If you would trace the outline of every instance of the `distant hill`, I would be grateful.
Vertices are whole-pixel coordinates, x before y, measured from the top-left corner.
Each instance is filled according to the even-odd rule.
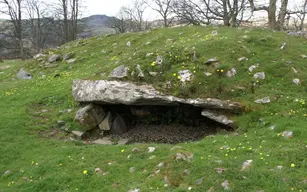
[[[82,37],[87,37],[101,35],[113,33],[115,32],[114,30],[108,27],[108,25],[111,19],[115,17],[111,17],[104,15],[94,15],[87,17],[83,18],[80,20],[85,26],[84,31],[78,35]]]

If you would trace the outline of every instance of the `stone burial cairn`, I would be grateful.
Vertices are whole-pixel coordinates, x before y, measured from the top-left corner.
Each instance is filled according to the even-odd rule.
[[[106,144],[115,144],[108,138],[104,137],[106,133],[117,135],[122,135],[131,129],[131,123],[127,117],[132,116],[130,115],[141,117],[152,114],[146,110],[146,107],[154,108],[159,106],[172,107],[182,105],[188,106],[193,109],[193,108],[202,109],[199,115],[204,117],[204,119],[210,119],[225,126],[232,127],[234,126],[234,122],[229,118],[229,114],[232,116],[243,111],[243,107],[240,103],[210,98],[204,99],[185,99],[163,94],[157,91],[156,89],[149,85],[137,85],[130,82],[115,81],[99,80],[95,81],[87,80],[73,80],[72,93],[75,100],[83,105],[83,108],[79,109],[75,115],[75,119],[81,126],[82,132],[74,132],[80,139],[84,139],[88,135],[93,132],[101,138],[93,142],[95,143]],[[123,141],[119,139],[118,143],[125,144],[128,140]],[[125,109],[129,108],[128,113]],[[121,111],[120,114],[116,112]]]

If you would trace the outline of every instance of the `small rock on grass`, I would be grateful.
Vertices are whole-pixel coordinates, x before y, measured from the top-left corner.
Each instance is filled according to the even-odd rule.
[[[293,83],[296,85],[300,85],[300,79],[296,78],[294,80],[293,78]]]
[[[3,175],[8,175],[12,173],[12,171],[10,170],[8,170],[4,172]]]
[[[122,138],[118,140],[118,145],[125,145],[129,143],[129,139],[122,139]]]
[[[276,168],[280,170],[283,169],[283,166],[277,166]]]
[[[132,189],[127,192],[140,192],[140,190],[138,189]]]
[[[230,188],[230,184],[228,180],[225,180],[221,185],[225,190],[229,190]]]
[[[256,79],[265,79],[266,75],[265,77],[265,72],[259,72],[255,74],[254,77]]]
[[[110,138],[108,138],[104,137],[106,138],[96,140],[93,142],[94,144],[107,145],[112,145],[113,143]]]
[[[214,169],[218,172],[217,173],[221,174],[227,170],[228,169],[222,168],[216,168]]]
[[[201,185],[203,182],[205,178],[206,177],[201,177],[203,178],[198,179],[196,182],[197,185]]]
[[[130,174],[131,173],[135,172],[135,167],[130,167],[129,170]]]
[[[215,56],[214,58],[212,58],[206,61],[205,64],[211,64],[219,61],[218,60]]]
[[[264,97],[264,98],[256,100],[255,102],[259,104],[263,104],[270,103],[271,102],[270,97]]]
[[[72,131],[72,133],[75,139],[76,138],[78,140],[82,140],[84,138],[85,134],[85,132],[79,131]]]
[[[189,161],[190,162],[192,158],[193,160],[193,154],[188,152],[179,152],[178,154],[177,152],[175,159],[176,157],[176,161],[177,160]]]
[[[134,153],[140,152],[141,151],[137,148],[133,148],[132,151]]]
[[[59,127],[60,127],[65,125],[65,121],[59,120],[58,119],[57,124]]]
[[[184,175],[189,175],[190,173],[191,172],[187,169],[186,168],[183,172]]]
[[[242,57],[238,58],[238,60],[239,62],[244,61],[248,61],[248,58],[246,57]]]
[[[148,158],[151,160],[157,158],[155,157],[157,156],[153,155]]]
[[[283,43],[281,47],[279,48],[282,50],[286,47],[287,43]]]
[[[242,168],[241,170],[245,170],[249,168],[251,165],[253,161],[254,160],[247,160],[243,163]]]
[[[293,132],[291,131],[284,131],[282,134],[282,136],[288,139],[292,138],[293,136]]]
[[[153,153],[154,152],[156,148],[154,147],[148,147],[148,153]]]

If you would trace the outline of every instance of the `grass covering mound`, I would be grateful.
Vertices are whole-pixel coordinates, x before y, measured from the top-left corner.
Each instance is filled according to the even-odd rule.
[[[56,68],[42,68],[38,61],[6,61],[0,64],[0,110],[0,155],[0,172],[12,171],[0,177],[0,191],[128,191],[132,189],[143,191],[204,191],[208,190],[223,191],[227,179],[231,191],[307,191],[307,130],[305,126],[307,122],[306,97],[307,59],[302,55],[307,55],[307,40],[264,29],[242,29],[199,27],[184,27],[169,29],[157,29],[147,32],[98,37],[69,43],[59,48],[45,51],[48,55],[72,53],[77,60],[72,64],[68,64],[64,61],[57,62]],[[73,79],[108,79],[108,75],[116,66],[127,65],[132,73],[138,63],[145,74],[144,80],[131,75],[124,80],[150,84],[165,93],[181,97],[202,98],[211,97],[231,100],[240,102],[246,106],[246,113],[234,119],[239,127],[233,134],[219,133],[213,136],[207,137],[198,142],[181,144],[181,148],[170,150],[173,146],[157,144],[138,144],[123,146],[98,146],[69,141],[67,135],[57,127],[57,121],[64,120],[67,128],[78,129],[78,125],[73,122],[74,114],[78,107],[71,97],[71,84]],[[21,67],[32,74],[34,78],[28,81],[12,80]],[[191,70],[194,76],[193,80],[183,85],[180,81],[179,70]],[[176,153],[187,154],[193,153],[193,158],[189,161],[176,160]],[[267,96],[271,97],[271,104],[257,104],[253,101]],[[218,68],[203,63],[215,56],[220,64]],[[238,71],[235,77],[226,77],[226,72],[234,68]],[[265,72],[266,78],[256,80],[253,75],[258,72]],[[254,160],[247,169],[241,171],[243,163],[248,160]],[[163,56],[163,65],[159,66],[155,63],[157,56]],[[284,131],[294,132],[291,138],[285,137]],[[148,153],[148,147],[157,147],[153,153]],[[248,67],[258,64],[257,68],[250,72]],[[300,85],[292,83],[295,78],[300,79]],[[158,76],[152,77],[148,72],[158,72]],[[138,148],[139,152],[133,153],[132,148]],[[94,168],[101,168],[97,175]],[[239,61],[243,56],[249,60]],[[162,161],[164,166],[156,167]],[[206,77],[205,72],[213,74]],[[279,48],[286,42],[284,49]],[[169,81],[171,86],[165,86]]]

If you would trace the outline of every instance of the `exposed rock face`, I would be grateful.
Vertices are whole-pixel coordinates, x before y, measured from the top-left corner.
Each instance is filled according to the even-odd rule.
[[[222,124],[226,125],[231,126],[233,125],[233,121],[228,118],[225,114],[222,113],[224,112],[218,111],[208,110],[204,109],[201,114],[206,117]]]
[[[112,116],[110,112],[109,111],[106,117],[105,117],[103,121],[99,124],[99,127],[101,130],[108,131],[111,129],[112,123]]]
[[[32,79],[32,75],[31,74],[27,72],[22,68],[23,69],[19,69],[21,70],[16,74],[18,75],[16,75],[18,79],[25,80],[27,80]]]
[[[89,80],[74,80],[72,87],[72,93],[75,100],[79,102],[90,102],[102,104],[114,104],[137,105],[154,105],[175,106],[181,103],[203,108],[212,109],[223,109],[233,111],[239,111],[243,110],[242,104],[235,102],[228,101],[224,101],[217,99],[210,98],[204,99],[185,99],[163,94],[154,89],[152,86],[146,85],[141,85],[139,86],[129,82],[108,81],[104,80],[93,81]]]
[[[85,131],[90,130],[94,128],[102,122],[104,118],[105,114],[104,110],[99,106],[92,104],[90,104],[85,107],[78,110],[76,114],[75,119],[77,121],[82,125],[82,129]]]
[[[69,64],[71,64],[75,63],[76,59],[75,58],[73,59],[69,59],[65,61]]]
[[[123,65],[120,66],[116,68],[110,73],[109,77],[112,78],[117,78],[119,79],[127,77],[128,75],[129,68]]]
[[[50,63],[56,62],[56,61],[60,60],[60,56],[58,55],[53,55],[49,57],[48,60]]]
[[[118,115],[114,120],[112,124],[112,126],[110,132],[110,133],[118,135],[120,135],[128,131],[128,127],[127,122],[122,116]]]
[[[36,55],[32,58],[39,61],[44,57],[47,55],[40,53]]]
[[[64,61],[71,59],[73,57],[73,53],[68,53],[64,55],[63,58]]]
[[[193,78],[193,73],[189,70],[182,70],[177,73],[179,74],[181,78],[180,79],[181,82],[191,81]]]

